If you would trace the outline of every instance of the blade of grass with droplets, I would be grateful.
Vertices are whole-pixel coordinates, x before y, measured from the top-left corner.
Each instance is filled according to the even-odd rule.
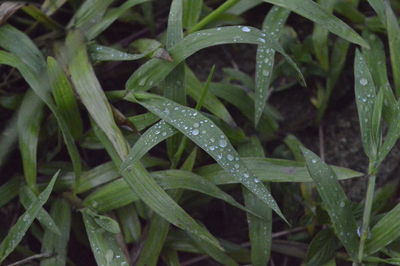
[[[164,96],[180,104],[185,105],[186,103],[185,72],[185,67],[183,61],[173,70],[169,74],[165,79],[162,86]],[[169,50],[183,39],[182,13],[183,5],[183,0],[173,0],[171,3],[168,19],[168,23],[166,35],[166,49]],[[174,136],[173,136],[167,140],[167,150],[168,156],[172,162],[173,167],[177,163],[177,159],[174,156],[179,148],[179,144],[183,137],[179,134]]]
[[[233,43],[264,44],[268,45],[268,48],[272,49],[282,54],[286,59],[295,69],[300,79],[305,83],[300,70],[290,57],[286,54],[281,46],[275,41],[267,37],[259,30],[255,28],[244,26],[229,26],[195,32],[187,36],[180,42],[170,49],[169,52],[173,60],[173,62],[157,59],[151,59],[133,73],[126,83],[126,90],[129,91],[147,90],[163,81],[168,74],[178,65],[189,56],[202,49],[212,46]]]
[[[137,130],[140,131],[155,123],[159,120],[161,120],[157,116],[150,112],[146,113],[130,117],[128,117],[129,121],[131,121],[134,125]]]
[[[255,211],[262,214],[263,219],[255,216],[250,213],[247,213],[247,221],[249,229],[249,235],[251,247],[251,261],[253,266],[260,266],[267,265],[270,257],[272,238],[272,210],[266,204],[245,188],[243,188],[242,191],[246,208]],[[242,156],[250,156],[265,157],[264,151],[261,142],[256,137],[252,137],[249,142],[239,147],[239,154]]]
[[[123,252],[119,246],[117,242],[116,235],[106,230],[100,225],[96,222],[94,212],[86,208],[81,210],[87,234],[93,254],[95,258],[98,265],[118,266],[123,265],[128,265],[128,263]]]
[[[85,45],[81,33],[77,31],[72,31],[67,37],[66,45],[70,49],[74,48],[74,51],[70,50],[68,54],[71,56],[69,63],[69,70],[71,74],[71,78],[76,91],[79,95],[82,102],[88,110],[92,118],[96,121],[97,125],[101,128],[111,142],[116,151],[121,158],[124,158],[128,152],[128,148],[123,135],[114,120],[110,105],[107,100],[99,82],[89,61]]]
[[[385,5],[386,23],[388,39],[389,39],[389,43],[390,57],[392,69],[394,85],[396,89],[394,90],[398,98],[400,95],[400,52],[398,48],[400,45],[400,28],[398,20],[391,7],[389,2],[385,1]]]
[[[335,174],[331,168],[322,161],[317,155],[303,147],[301,148],[306,161],[307,168],[316,185],[319,194],[331,219],[333,227],[337,236],[349,254],[353,259],[357,258],[358,244],[357,228],[355,219],[352,212],[350,204],[351,204],[342,188],[338,182]]]
[[[71,158],[76,176],[80,176],[81,168],[80,157],[72,136],[68,127],[61,113],[55,105],[50,95],[51,88],[49,84],[48,76],[46,74],[46,63],[42,54],[35,45],[24,33],[9,25],[4,25],[0,27],[0,46],[7,50],[11,51],[11,54],[0,50],[0,64],[4,64],[12,66],[18,69],[21,74],[33,90],[50,109],[56,118],[61,131],[69,154]]]
[[[273,4],[290,10],[312,21],[325,28],[331,32],[348,41],[362,46],[368,47],[368,43],[364,39],[345,23],[336,17],[329,13],[322,7],[318,4],[310,0],[293,0],[289,1],[283,0],[262,0],[265,2]]]
[[[187,107],[175,103],[165,98],[154,95],[142,94],[138,102],[147,109],[155,114],[180,131],[204,150],[220,164],[225,170],[233,175],[239,181],[262,200],[284,219],[285,219],[277,204],[270,193],[265,187],[246,166],[240,159],[237,153],[232,146],[221,130],[199,112]],[[135,97],[140,97],[137,93]]]
[[[126,171],[120,171],[124,179],[122,181],[127,183],[131,189],[128,194],[128,198],[138,195],[141,200],[158,214],[171,223],[182,229],[193,233],[216,247],[220,248],[218,241],[207,231],[197,224],[193,218],[189,215],[163,190],[150,175],[140,162],[136,161],[131,169]],[[97,136],[105,147],[109,154],[112,158],[116,166],[120,166],[123,158],[127,156],[120,157],[115,150],[117,149],[112,146],[111,141],[107,138],[106,134],[95,125],[94,124],[95,131]],[[112,195],[111,201],[121,200],[120,196],[116,198],[117,192]],[[98,201],[94,200],[92,204],[97,205]],[[105,201],[104,205],[109,204]]]
[[[376,94],[376,90],[370,73],[365,59],[361,52],[357,49],[355,57],[354,69],[355,83],[355,91],[356,101],[359,118],[360,128],[364,150],[367,155],[370,159],[370,161],[375,161],[378,146],[377,143],[373,143],[373,139],[372,137],[373,133],[372,124],[372,118]]]
[[[57,61],[52,57],[47,57],[47,71],[48,73],[53,95],[58,108],[62,114],[68,127],[71,131],[72,136],[76,139],[80,137],[83,133],[83,124],[76,99],[74,94],[73,89],[65,73]]]
[[[15,249],[22,239],[36,217],[39,213],[43,205],[45,204],[49,197],[53,188],[55,182],[58,176],[59,172],[57,172],[53,177],[46,188],[38,197],[36,201],[31,204],[24,214],[20,216],[15,224],[11,228],[8,232],[7,236],[3,239],[0,245],[0,263]]]
[[[40,222],[42,226],[48,230],[49,230],[54,233],[60,235],[61,233],[59,229],[51,217],[44,208],[41,208],[36,218]],[[33,191],[29,188],[29,187],[25,186],[20,189],[19,198],[21,203],[24,207],[27,210],[32,203],[33,202],[37,201],[37,198]]]
[[[135,143],[131,149],[127,158],[120,166],[121,171],[125,171],[131,165],[136,161],[140,160],[143,156],[155,146],[165,140],[174,135],[178,132],[175,128],[166,123],[166,122],[162,120],[157,123],[146,131]]]
[[[43,110],[44,104],[32,91],[28,91],[25,95],[18,112],[18,136],[19,148],[21,153],[24,172],[25,180],[30,188],[35,189],[37,173],[37,148],[40,130],[40,126],[43,116]],[[36,114],[33,117],[32,114]]]
[[[14,177],[2,185],[0,187],[0,196],[1,194],[0,201],[0,208],[7,204],[9,202],[18,195],[20,186],[21,184],[21,179],[17,177]]]
[[[182,23],[184,28],[188,30],[190,30],[198,21],[200,17],[203,5],[203,0],[194,1],[188,0],[183,0],[183,16]]]
[[[14,114],[10,120],[6,123],[6,125],[0,135],[0,169],[13,149],[17,141],[18,137],[18,115]]]
[[[50,212],[51,216],[54,220],[59,229],[60,227],[61,235],[54,234],[51,230],[45,230],[41,250],[42,253],[46,253],[55,254],[52,257],[41,260],[40,266],[51,266],[53,265],[62,266],[66,265],[67,255],[67,247],[69,239],[71,226],[71,208],[68,202],[64,199],[56,199],[52,204]]]
[[[313,182],[313,180],[310,176],[306,168],[304,163],[300,162],[287,160],[266,158],[248,157],[242,159],[249,169],[263,182]],[[217,164],[204,166],[195,170],[196,173],[208,179],[217,185],[222,184],[230,184],[237,183],[237,180],[224,170]],[[332,166],[331,166],[339,180],[344,180],[362,176],[363,174],[350,169]]]
[[[111,47],[96,44],[92,44],[88,46],[88,51],[91,59],[96,62],[109,61],[128,61],[137,60],[142,58],[146,56],[143,54],[132,54],[121,51]]]
[[[260,44],[257,49],[256,62],[256,73],[255,104],[254,120],[256,127],[258,123],[264,110],[265,104],[271,92],[270,84],[273,71],[275,52],[274,50],[269,48],[267,44]],[[263,24],[262,28],[262,32],[267,36],[271,36],[275,41],[279,41],[280,31],[284,25],[286,20],[291,12],[286,9],[278,7],[273,7],[265,18]]]
[[[216,98],[209,90],[205,97],[203,105],[202,105],[204,109],[206,109],[211,113],[218,117],[230,125],[234,125],[235,123],[232,117],[224,105],[219,101],[217,97]],[[199,102],[201,98],[201,94],[203,85],[197,78],[193,72],[189,67],[186,67],[185,72],[187,91],[188,95],[192,98],[197,102]]]
[[[400,223],[399,217],[400,215],[400,204],[397,204],[393,209],[383,216],[373,228],[370,232],[371,233],[371,237],[367,239],[366,244],[366,254],[373,254],[377,252],[399,238],[400,236],[400,230],[398,230]]]
[[[127,11],[131,8],[139,4],[141,4],[150,1],[148,0],[127,0],[122,4],[118,7],[108,9],[105,14],[99,22],[93,25],[92,26],[88,32],[87,36],[88,36],[89,40],[91,40],[95,38],[105,30],[114,22]]]

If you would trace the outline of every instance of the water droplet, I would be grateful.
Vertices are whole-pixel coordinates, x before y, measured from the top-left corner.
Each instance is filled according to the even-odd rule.
[[[312,163],[316,163],[318,161],[316,159],[312,159]]]
[[[250,28],[245,26],[245,27],[242,28],[242,31],[245,32],[249,32],[252,30]]]
[[[211,142],[215,142],[215,139],[213,138],[210,139]]]
[[[234,159],[234,158],[230,153],[229,155],[228,153],[227,158],[229,161],[233,161]]]
[[[221,139],[220,141],[219,139],[219,146],[223,148],[227,146],[227,141],[225,139]]]
[[[255,178],[254,181],[256,183],[260,183],[261,181],[259,179]]]
[[[343,200],[341,203],[340,201],[340,206],[341,208],[345,207],[345,202]]]
[[[249,177],[249,174],[245,173],[244,172],[244,177],[247,178]]]
[[[237,169],[240,167],[239,164],[235,164],[234,167]]]
[[[212,151],[215,150],[215,146],[211,146],[208,148]]]
[[[162,136],[166,136],[167,134],[168,133],[164,132],[163,131]]]
[[[364,86],[368,84],[368,80],[364,78],[360,79],[360,83],[363,87]]]
[[[198,135],[199,134],[199,130],[198,129],[194,129],[191,133],[193,134],[191,135]]]
[[[193,127],[198,128],[199,127],[199,123],[195,123],[194,122]]]

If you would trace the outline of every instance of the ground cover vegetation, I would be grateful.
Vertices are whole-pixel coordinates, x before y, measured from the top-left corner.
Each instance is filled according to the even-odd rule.
[[[399,151],[395,144],[400,136],[400,51],[399,1],[374,0],[171,0],[47,0],[26,2],[3,1],[0,5],[0,265],[255,265],[400,265],[400,213],[398,171]],[[347,123],[348,135],[341,136],[340,123]],[[336,158],[348,158],[343,164]]]

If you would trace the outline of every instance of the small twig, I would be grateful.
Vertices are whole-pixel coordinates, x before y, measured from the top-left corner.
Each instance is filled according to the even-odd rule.
[[[8,265],[9,266],[15,266],[22,265],[32,260],[39,259],[48,258],[54,256],[54,254],[48,253],[40,253],[42,254],[37,254],[26,258],[21,260]]]

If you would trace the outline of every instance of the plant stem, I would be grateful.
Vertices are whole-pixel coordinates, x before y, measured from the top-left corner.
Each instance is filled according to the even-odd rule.
[[[188,33],[192,33],[202,29],[203,28],[208,24],[214,20],[218,18],[219,14],[220,15],[237,3],[240,1],[238,0],[227,0],[226,2],[210,13],[210,14],[205,17],[189,30]]]
[[[369,231],[369,227],[371,212],[374,194],[375,186],[376,175],[372,173],[369,177],[365,203],[363,215],[363,221],[362,223],[360,239],[358,257],[358,263],[361,263],[362,259],[363,259],[364,253],[365,242],[368,237]]]

